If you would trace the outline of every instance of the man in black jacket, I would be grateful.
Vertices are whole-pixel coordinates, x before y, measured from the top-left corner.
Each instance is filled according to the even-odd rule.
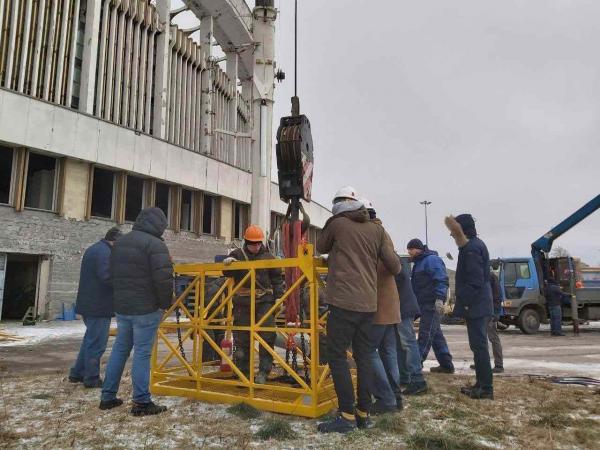
[[[565,295],[562,291],[556,280],[552,278],[548,278],[546,286],[546,301],[550,316],[551,332],[551,336],[566,336],[562,331],[562,305]]]
[[[114,247],[111,259],[111,268],[114,290],[114,308],[117,319],[118,331],[106,370],[100,405],[100,409],[110,409],[123,404],[122,400],[116,397],[123,369],[133,347],[134,351],[131,374],[133,389],[133,406],[130,413],[137,416],[158,414],[165,411],[166,407],[154,404],[151,400],[149,389],[150,359],[154,341],[164,310],[170,307],[173,295],[172,263],[168,249],[161,237],[167,225],[166,217],[160,208],[152,207],[142,210],[138,216],[131,232],[121,237]]]
[[[85,388],[98,388],[103,385],[99,375],[100,367],[100,360],[106,349],[109,334],[111,318],[114,314],[113,309],[113,291],[110,276],[110,258],[112,246],[121,235],[119,228],[113,227],[106,233],[105,238],[90,246],[83,255],[75,311],[82,316],[86,329],[75,365],[70,369],[69,381],[73,383],[83,382]]]
[[[466,319],[469,344],[474,356],[476,382],[474,386],[461,388],[461,392],[475,399],[493,399],[493,378],[487,341],[487,325],[493,314],[492,292],[490,282],[490,267],[489,254],[485,243],[478,238],[473,217],[469,214],[462,214],[455,217],[447,217],[445,222],[459,249],[459,253],[456,271],[456,302],[453,315]]]

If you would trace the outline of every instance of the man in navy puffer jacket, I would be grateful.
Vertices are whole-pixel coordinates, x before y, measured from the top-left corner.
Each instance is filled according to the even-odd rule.
[[[462,214],[455,217],[447,217],[445,222],[459,249],[456,273],[456,302],[454,310],[454,316],[466,318],[469,345],[473,352],[476,377],[476,385],[462,388],[461,392],[475,399],[493,399],[493,378],[487,341],[487,325],[494,312],[490,279],[490,267],[489,254],[485,243],[478,238],[473,217],[469,214]]]
[[[448,277],[444,263],[435,251],[431,251],[418,239],[412,239],[407,245],[407,250],[414,264],[411,279],[413,290],[417,298],[421,313],[418,340],[422,361],[425,361],[432,347],[440,366],[430,368],[431,372],[446,373],[453,373],[455,369],[447,343],[441,329],[440,320],[447,294],[448,286]]]

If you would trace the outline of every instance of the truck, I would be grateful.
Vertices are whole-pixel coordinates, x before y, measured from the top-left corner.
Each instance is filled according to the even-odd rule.
[[[538,331],[541,323],[549,323],[549,314],[546,306],[545,291],[546,281],[551,277],[557,281],[562,291],[568,294],[569,300],[564,302],[562,306],[563,320],[570,319],[573,323],[575,334],[578,334],[579,320],[600,320],[600,282],[592,283],[583,281],[582,286],[578,281],[586,280],[585,269],[577,273],[575,260],[571,256],[549,257],[553,241],[600,208],[600,195],[598,195],[531,244],[531,256],[512,258],[503,258],[492,260],[492,268],[498,273],[503,299],[500,322],[506,326],[515,325],[525,334],[533,334]],[[590,271],[590,278],[598,276]]]

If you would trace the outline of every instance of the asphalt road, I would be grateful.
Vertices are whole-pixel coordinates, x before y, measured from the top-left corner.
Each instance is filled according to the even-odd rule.
[[[504,351],[506,376],[528,374],[586,376],[600,378],[600,322],[582,326],[580,337],[574,337],[571,330],[565,329],[566,337],[550,337],[548,330],[543,328],[537,335],[525,335],[513,328],[500,333]],[[37,373],[41,374],[58,373],[66,374],[76,356],[81,338],[76,336],[49,338],[32,345],[0,346],[0,373],[4,376]],[[444,325],[443,330],[452,353],[457,371],[464,374],[472,373],[468,366],[472,363],[472,356],[468,344],[466,328],[460,325]],[[437,365],[432,351],[425,365],[427,371],[429,367]],[[109,347],[103,359],[105,363],[114,338],[110,338]]]

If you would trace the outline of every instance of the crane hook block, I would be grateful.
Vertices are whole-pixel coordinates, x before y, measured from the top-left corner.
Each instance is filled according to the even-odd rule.
[[[310,122],[305,115],[282,117],[277,132],[276,156],[277,160],[279,189],[280,198],[285,202],[289,202],[293,198],[311,201],[313,166],[313,146]]]

